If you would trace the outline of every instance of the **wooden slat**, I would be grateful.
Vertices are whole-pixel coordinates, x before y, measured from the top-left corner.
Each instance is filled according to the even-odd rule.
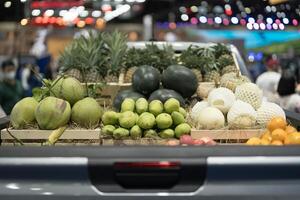
[[[195,139],[199,139],[203,137],[209,137],[215,140],[244,140],[248,139],[252,137],[260,137],[264,131],[263,129],[258,129],[252,130],[254,129],[248,130],[195,130],[195,129],[191,131],[191,136]]]
[[[80,139],[85,139],[89,140],[94,139],[100,139],[100,129],[89,130],[87,129],[67,129],[62,135],[59,139],[75,139],[73,140]],[[41,140],[47,140],[52,131],[50,130],[33,130],[29,129],[25,130],[19,130],[9,129],[10,133],[17,138],[21,140],[30,140],[28,139],[34,140],[32,139]],[[6,129],[2,129],[1,132],[1,139],[4,140],[9,139],[13,139]]]

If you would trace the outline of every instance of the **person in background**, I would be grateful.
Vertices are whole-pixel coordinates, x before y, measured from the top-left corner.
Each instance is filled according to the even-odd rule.
[[[285,109],[290,111],[300,113],[300,95],[296,93],[296,87],[297,83],[296,78],[294,71],[289,68],[286,68],[282,70],[282,74],[279,82],[277,90],[279,95],[280,95],[280,106]]]
[[[42,85],[41,81],[36,77],[39,72],[39,68],[38,66],[34,66],[30,64],[28,64],[22,71],[21,76],[22,86],[25,92],[25,96],[32,96],[32,89],[36,87],[41,87]],[[34,73],[33,71],[34,69]]]
[[[10,114],[13,107],[22,97],[23,99],[23,89],[21,83],[17,80],[15,79],[16,71],[16,67],[12,61],[11,60],[7,60],[2,63],[1,67],[3,75],[3,79],[0,83],[0,104],[7,116],[8,115]]]
[[[267,71],[258,76],[257,80],[256,78],[256,83],[261,90],[263,91],[263,95],[268,101],[273,102],[279,104],[279,96],[277,92],[277,88],[281,75],[278,71],[279,71],[279,63],[277,60],[270,58],[272,59],[267,60],[266,64],[267,68]]]

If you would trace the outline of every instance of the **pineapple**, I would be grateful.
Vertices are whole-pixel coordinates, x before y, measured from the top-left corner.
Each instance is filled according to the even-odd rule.
[[[220,78],[221,78],[220,74],[218,70],[213,70],[206,72],[204,76],[204,81],[207,82],[213,82],[218,83],[220,82]]]
[[[238,71],[237,67],[233,65],[228,65],[226,66],[222,69],[221,74],[224,75],[224,74],[232,72],[237,73]]]
[[[126,36],[120,32],[116,31],[111,34],[105,36],[104,38],[107,46],[108,56],[108,60],[107,64],[108,70],[106,76],[106,81],[109,82],[119,82],[119,78],[118,78],[121,71],[125,64],[125,56],[127,48],[126,40]]]
[[[89,32],[87,36],[81,36],[73,41],[65,50],[61,55],[59,62],[63,72],[75,76],[82,82],[98,82],[100,75],[100,71],[102,73],[106,71],[104,67],[105,60],[104,43],[102,34],[96,34]],[[98,70],[99,67],[102,70]]]
[[[198,82],[202,82],[202,74],[200,70],[196,68],[192,68],[191,70],[193,71],[197,78]]]
[[[82,74],[80,70],[75,68],[71,68],[69,69],[64,73],[67,75],[71,77],[75,78],[81,82],[83,82],[83,79]]]
[[[131,67],[126,71],[124,81],[126,83],[131,83],[134,72],[136,71],[137,67]]]
[[[223,55],[230,55],[231,53],[230,48],[226,45],[222,43],[220,43],[216,44],[216,45],[212,47],[214,49],[215,53],[215,58],[218,59]]]

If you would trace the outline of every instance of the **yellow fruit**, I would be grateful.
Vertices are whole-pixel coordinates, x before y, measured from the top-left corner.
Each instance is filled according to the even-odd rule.
[[[288,134],[292,133],[297,132],[296,128],[290,125],[288,125],[285,130],[287,134]]]
[[[280,146],[283,145],[282,141],[277,140],[273,140],[275,141],[272,141],[271,145],[276,145]]]
[[[284,143],[286,145],[290,145],[291,143],[290,138],[289,140],[289,135],[285,138]]]
[[[246,143],[248,145],[260,145],[261,144],[261,140],[260,139],[256,137],[253,137],[249,139]]]
[[[298,144],[299,146],[300,142],[300,133],[298,132],[293,132],[295,133],[290,133],[287,137],[285,141],[285,143],[290,144]]]
[[[271,142],[271,140],[263,139],[261,139],[261,145],[269,145]]]
[[[287,135],[287,134],[283,129],[277,128],[279,129],[274,129],[276,130],[272,131],[272,138],[273,142],[275,140],[284,141]]]
[[[272,141],[272,139],[271,134],[269,130],[266,130],[261,137],[262,141],[263,139],[268,141]]]
[[[268,123],[267,126],[268,130],[272,132],[273,130],[277,129],[281,129],[285,130],[287,125],[287,123],[285,119],[281,117],[274,117],[276,118],[272,118]]]

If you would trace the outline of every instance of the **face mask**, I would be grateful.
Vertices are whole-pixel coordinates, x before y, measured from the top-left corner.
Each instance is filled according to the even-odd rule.
[[[12,72],[5,73],[3,74],[3,78],[9,80],[14,80],[15,78],[16,72],[14,71],[10,71]]]

